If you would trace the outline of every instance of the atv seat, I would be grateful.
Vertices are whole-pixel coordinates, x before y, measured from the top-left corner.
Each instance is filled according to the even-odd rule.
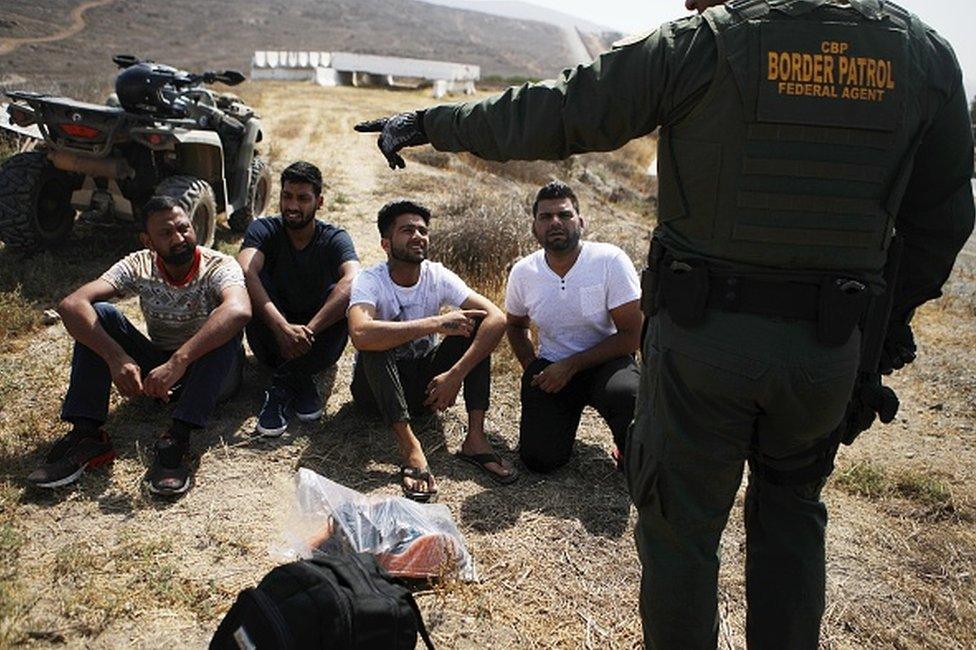
[[[119,117],[128,113],[120,107],[115,107],[78,101],[70,98],[30,92],[13,91],[6,93],[13,99],[20,100],[31,104],[34,109],[40,104],[69,111],[83,111],[87,113],[95,113],[106,116]],[[138,118],[139,116],[128,114],[133,117]]]
[[[65,97],[28,92],[8,92],[11,99],[27,103],[35,113],[38,126],[49,144],[56,148],[101,157],[107,155],[114,143],[128,139],[129,124],[152,122],[152,118],[127,112],[123,108],[83,102]]]

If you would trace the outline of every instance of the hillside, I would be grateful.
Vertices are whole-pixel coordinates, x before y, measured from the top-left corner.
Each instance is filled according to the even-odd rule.
[[[61,91],[101,98],[103,87],[113,79],[112,53],[127,52],[192,69],[230,68],[248,71],[254,49],[352,51],[480,64],[484,76],[550,77],[573,61],[557,26],[437,6],[413,0],[242,0],[221,3],[178,0],[163,3],[152,0],[102,0],[83,13],[84,28],[60,40],[23,44],[7,54],[0,53],[0,86],[30,79],[32,88],[56,85]],[[0,39],[43,38],[71,27],[71,12],[83,5],[82,0],[4,0],[0,20]]]
[[[577,29],[583,32],[599,34],[606,33],[617,33],[612,28],[541,6],[517,0],[421,0],[432,4],[476,11],[522,20],[533,20],[570,28]]]
[[[92,472],[72,487],[50,493],[28,489],[23,478],[39,460],[46,445],[65,430],[56,417],[67,379],[72,342],[60,325],[41,325],[41,312],[74,286],[93,277],[135,245],[128,233],[82,232],[61,252],[34,257],[29,265],[0,248],[0,253],[0,437],[0,647],[23,643],[46,647],[202,647],[240,588],[252,585],[279,559],[269,552],[280,543],[295,469],[304,466],[365,493],[398,495],[392,437],[382,425],[350,408],[351,349],[346,350],[334,375],[324,378],[329,397],[322,422],[292,426],[284,438],[266,442],[250,437],[268,374],[249,358],[243,390],[193,442],[201,461],[195,488],[175,503],[154,501],[140,489],[153,435],[167,424],[166,410],[148,401],[114,399],[110,429],[119,455],[110,471]],[[897,422],[875,427],[842,454],[824,494],[832,515],[828,532],[828,604],[822,634],[823,648],[976,648],[976,408],[972,399],[976,364],[976,259],[969,255],[958,265],[943,300],[920,311],[915,322],[921,357],[893,380],[903,402]],[[586,411],[572,461],[548,477],[527,473],[513,486],[497,486],[451,456],[463,439],[464,408],[458,404],[419,432],[440,490],[440,501],[449,507],[482,574],[481,584],[449,584],[419,590],[418,599],[438,648],[636,648],[640,637],[637,597],[640,574],[632,534],[636,515],[610,458],[610,434],[595,412]],[[350,130],[355,121],[429,103],[424,93],[270,83],[242,85],[241,92],[265,116],[266,150],[276,176],[287,163],[302,157],[321,165],[328,185],[321,217],[347,228],[367,265],[383,259],[374,220],[377,208],[395,195],[418,198],[434,207],[431,255],[460,269],[467,280],[500,303],[504,264],[528,233],[527,201],[540,184],[555,176],[573,184],[579,192],[589,238],[617,243],[639,262],[654,215],[645,168],[656,153],[653,139],[636,141],[614,154],[584,155],[567,162],[492,164],[422,148],[407,154],[407,169],[392,173],[378,153],[373,139]],[[720,648],[745,648],[744,538],[741,490],[722,544]],[[510,455],[518,439],[518,377],[504,342],[494,356],[489,434]],[[461,232],[475,250],[491,254],[473,261],[444,235]],[[240,238],[221,229],[217,246],[233,253]],[[138,305],[131,299],[120,303],[129,317],[138,318]]]

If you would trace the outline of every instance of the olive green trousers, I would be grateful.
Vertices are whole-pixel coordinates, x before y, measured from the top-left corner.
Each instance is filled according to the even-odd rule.
[[[709,310],[705,322],[691,329],[675,325],[665,311],[650,319],[643,349],[643,366],[635,416],[627,445],[626,471],[630,492],[639,512],[635,538],[643,569],[640,604],[647,648],[715,648],[718,641],[718,581],[720,540],[752,450],[758,450],[772,467],[783,471],[797,466],[793,456],[824,440],[842,419],[857,372],[860,338],[857,330],[845,345],[833,347],[817,342],[814,323]],[[826,509],[819,496],[825,480],[789,487],[776,486],[751,473],[745,500],[746,551],[747,641],[750,648],[816,648],[824,606]]]

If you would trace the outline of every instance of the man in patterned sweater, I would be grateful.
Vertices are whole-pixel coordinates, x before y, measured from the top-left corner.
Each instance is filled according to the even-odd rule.
[[[143,395],[174,404],[171,426],[156,440],[154,459],[145,479],[149,491],[159,495],[180,495],[190,488],[192,473],[189,455],[189,433],[204,426],[218,399],[229,396],[237,387],[240,372],[232,372],[240,357],[242,330],[252,314],[241,268],[232,257],[198,245],[191,220],[175,198],[162,196],[151,198],[143,208],[143,231],[139,237],[146,248],[128,255],[95,280],[80,287],[61,302],[59,308],[65,327],[75,340],[69,388],[63,403],[61,418],[74,426],[71,431],[55,444],[42,463],[27,479],[39,487],[55,488],[76,481],[85,470],[110,462],[116,454],[105,430],[111,383],[124,398]],[[107,299],[137,294],[148,332],[148,339]]]

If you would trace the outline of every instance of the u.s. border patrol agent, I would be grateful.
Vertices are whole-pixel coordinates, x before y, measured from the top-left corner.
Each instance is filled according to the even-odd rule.
[[[844,417],[858,370],[862,318],[884,285],[882,273],[894,232],[905,241],[881,366],[897,369],[915,357],[909,321],[915,307],[937,296],[973,226],[974,210],[969,181],[973,168],[972,132],[959,67],[949,45],[917,18],[892,3],[869,0],[738,0],[668,24],[550,82],[526,85],[480,102],[441,106],[361,124],[356,129],[380,132],[379,145],[392,167],[404,165],[398,149],[428,142],[441,151],[468,151],[487,159],[555,159],[586,151],[612,150],[659,127],[659,220],[649,257],[644,300],[649,316],[640,393],[626,461],[629,490],[639,512],[636,540],[643,567],[641,612],[648,648],[715,648],[717,641],[718,545],[747,461],[751,469],[745,505],[746,536],[747,641],[751,647],[816,648],[824,605],[826,511],[819,495],[832,465],[822,459],[824,445]],[[718,3],[698,0],[689,4],[700,8]]]

